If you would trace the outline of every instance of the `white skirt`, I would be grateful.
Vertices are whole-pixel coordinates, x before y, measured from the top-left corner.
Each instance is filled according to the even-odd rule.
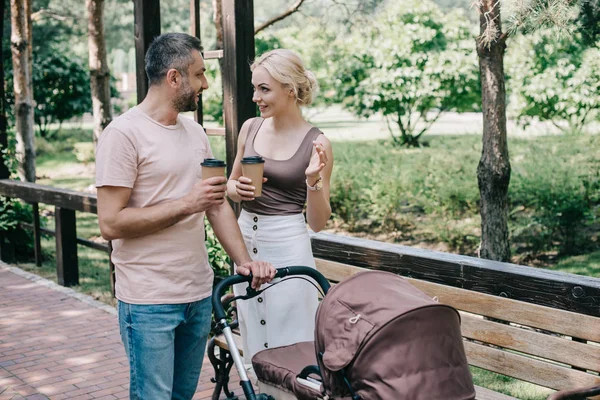
[[[253,299],[237,301],[238,318],[243,342],[244,362],[249,365],[254,354],[267,348],[278,347],[304,341],[314,341],[315,316],[318,305],[318,291],[312,284],[303,279],[287,278],[275,285]],[[238,221],[249,253],[253,259],[270,262],[274,267],[302,266],[315,267],[310,240],[303,214],[287,216],[265,216],[242,211]],[[238,296],[246,293],[247,284],[234,285],[234,294]],[[262,289],[271,285],[263,285]]]

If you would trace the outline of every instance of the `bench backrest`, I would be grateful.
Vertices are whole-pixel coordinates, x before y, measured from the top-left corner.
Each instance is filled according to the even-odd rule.
[[[462,322],[461,326],[467,357],[471,365],[553,389],[559,390],[600,385],[600,318],[553,308],[410,278],[404,278],[430,296],[438,298],[440,302],[452,306],[460,311]],[[336,262],[315,258],[317,269],[329,280],[334,283],[366,269]]]

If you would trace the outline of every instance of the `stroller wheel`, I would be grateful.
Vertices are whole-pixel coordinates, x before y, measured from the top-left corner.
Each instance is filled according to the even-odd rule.
[[[257,400],[275,400],[275,398],[270,395],[266,394],[258,394],[256,397]]]

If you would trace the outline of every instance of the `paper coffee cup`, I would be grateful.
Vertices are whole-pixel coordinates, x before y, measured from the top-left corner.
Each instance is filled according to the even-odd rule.
[[[254,197],[261,197],[262,193],[262,189],[264,166],[264,159],[260,156],[251,156],[249,157],[245,157],[241,160],[242,172],[242,176],[252,179],[252,184],[255,188]]]
[[[202,169],[202,180],[217,176],[225,176],[225,171],[226,165],[224,161],[212,158],[207,158],[201,163]]]

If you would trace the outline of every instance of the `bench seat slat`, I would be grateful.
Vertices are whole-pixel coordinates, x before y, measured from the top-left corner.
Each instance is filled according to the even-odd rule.
[[[491,321],[469,314],[461,313],[461,329],[463,336],[472,339],[555,361],[572,365],[589,370],[600,372],[600,346],[576,342],[566,338],[554,336],[527,329],[507,325]]]
[[[476,400],[518,400],[518,399],[489,389],[475,385],[476,395]]]
[[[575,370],[559,365],[553,364],[479,344],[466,341],[464,343],[466,353],[470,364],[482,368],[505,375],[557,390],[572,389],[600,385],[600,377],[589,373]]]
[[[229,351],[229,347],[226,340],[224,335],[222,334],[215,337],[215,344],[216,346]],[[243,356],[243,348],[242,339],[239,333],[234,332],[233,336],[235,344],[238,349],[240,355]]]

